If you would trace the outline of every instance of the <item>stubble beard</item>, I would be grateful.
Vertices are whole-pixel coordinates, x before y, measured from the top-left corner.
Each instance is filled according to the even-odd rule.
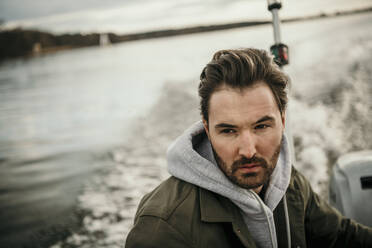
[[[219,167],[228,179],[237,185],[243,188],[248,189],[254,189],[268,183],[278,160],[279,154],[280,154],[281,142],[280,142],[275,151],[272,157],[267,161],[263,158],[258,156],[254,156],[250,158],[243,157],[238,160],[234,161],[231,166],[227,166],[225,162],[221,158],[215,150],[212,144],[212,149],[217,163]],[[247,173],[239,174],[239,169],[245,164],[250,164],[253,163],[263,168],[257,173]]]

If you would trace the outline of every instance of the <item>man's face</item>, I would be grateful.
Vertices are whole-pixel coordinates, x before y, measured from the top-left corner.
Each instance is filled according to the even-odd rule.
[[[277,162],[280,150],[280,145],[284,129],[285,119],[285,114],[281,115],[273,95],[269,87],[264,82],[259,82],[250,87],[242,90],[224,86],[219,90],[213,93],[210,99],[209,106],[209,121],[203,120],[204,126],[212,145],[215,154],[216,160],[220,168],[231,181],[241,187],[254,190],[258,193],[262,188],[263,184],[268,182]]]

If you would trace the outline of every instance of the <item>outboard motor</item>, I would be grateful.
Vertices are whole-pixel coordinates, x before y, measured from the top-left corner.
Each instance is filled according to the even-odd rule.
[[[372,227],[372,150],[370,151],[365,151],[349,153],[340,157],[333,168],[333,171],[330,182],[330,187],[329,198],[330,204],[340,211],[345,216],[355,220],[360,223]]]

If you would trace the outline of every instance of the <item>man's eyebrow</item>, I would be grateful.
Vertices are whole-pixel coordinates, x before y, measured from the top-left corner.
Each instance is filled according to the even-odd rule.
[[[226,123],[220,123],[213,126],[217,129],[224,128],[237,128],[237,126],[235,125],[230,124]],[[265,116],[261,118],[253,124],[257,124],[267,121],[275,121],[274,117],[268,115],[266,116]]]
[[[220,124],[216,124],[215,127],[216,129],[223,128],[236,128],[237,126],[225,123],[218,123]]]
[[[269,115],[265,116],[261,118],[257,121],[254,123],[257,124],[267,121],[275,121],[275,119],[271,116],[267,116]]]

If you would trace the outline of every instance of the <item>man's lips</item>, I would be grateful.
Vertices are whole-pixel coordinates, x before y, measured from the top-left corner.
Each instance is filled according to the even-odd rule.
[[[253,164],[244,164],[238,167],[238,170],[244,173],[248,173],[257,172],[262,166],[262,165],[255,163],[251,163]]]
[[[241,168],[250,168],[257,167],[261,167],[261,165],[256,163],[253,163],[249,164],[244,164],[238,167]]]

